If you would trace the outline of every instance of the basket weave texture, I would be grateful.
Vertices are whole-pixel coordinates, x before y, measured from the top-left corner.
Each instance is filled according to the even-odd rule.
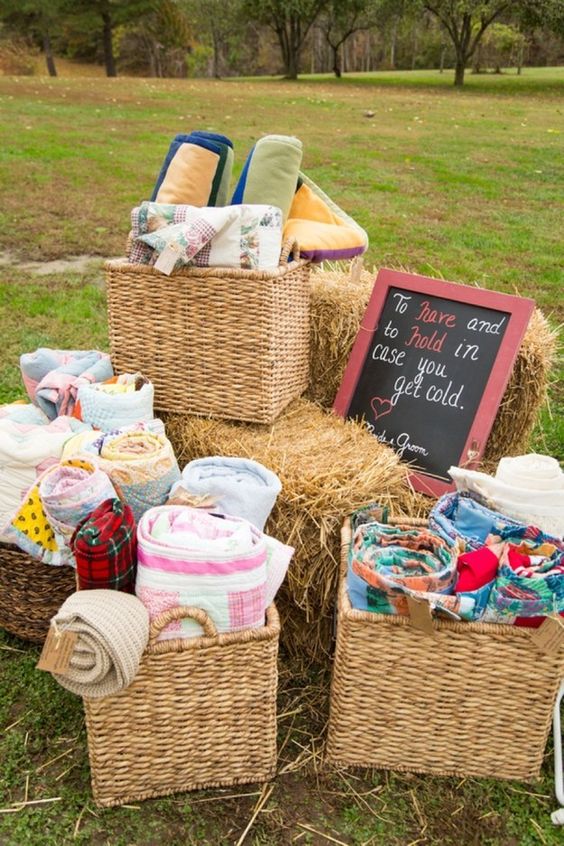
[[[184,268],[168,277],[148,266],[112,261],[106,263],[109,333],[113,366],[117,372],[143,372],[155,385],[155,409],[269,424],[293,400],[305,391],[309,378],[310,292],[308,263],[298,259],[271,272],[223,268]]]
[[[84,699],[93,795],[97,806],[110,806],[181,791],[269,780],[274,775],[276,764],[276,709],[279,620],[275,605],[270,605],[264,628],[219,635],[205,612],[195,608],[177,608],[163,613],[152,623],[150,639],[133,684],[114,696],[98,700]],[[154,641],[164,624],[184,616],[194,617],[204,628],[205,635],[197,638]]]
[[[44,641],[48,630],[51,617],[57,612],[64,601],[75,589],[75,571],[70,567],[55,567],[40,562],[14,546],[1,543],[0,548],[0,627],[24,640],[40,643]]]
[[[434,638],[412,627],[407,618],[353,610],[346,589],[346,569],[352,529],[348,520],[342,531],[342,566],[339,592],[336,651],[332,683],[326,758],[337,766],[355,766],[438,774],[532,780],[539,775],[557,691],[564,673],[564,648],[555,656],[540,652],[531,639],[530,630],[502,625],[471,623],[434,622]]]

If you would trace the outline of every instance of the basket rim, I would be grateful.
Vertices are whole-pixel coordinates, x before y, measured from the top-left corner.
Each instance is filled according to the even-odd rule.
[[[250,629],[234,632],[220,633],[215,637],[205,636],[186,638],[177,638],[159,641],[148,645],[145,650],[144,656],[149,656],[198,650],[214,647],[225,647],[252,642],[269,641],[278,638],[280,631],[280,619],[276,606],[273,601],[266,610],[266,618],[265,625],[259,628]]]
[[[271,271],[261,270],[248,270],[239,268],[221,267],[182,267],[175,271],[169,276],[162,273],[150,265],[131,263],[123,256],[122,258],[107,260],[104,264],[104,270],[114,272],[143,272],[162,280],[168,281],[177,278],[211,278],[215,277],[264,281],[275,280],[297,270],[307,267],[310,263],[308,259],[300,258],[279,267]]]
[[[348,595],[346,578],[348,566],[348,556],[350,545],[352,541],[352,526],[350,517],[346,517],[341,530],[341,552],[340,579],[338,595],[338,617],[351,622],[360,622],[372,625],[382,625],[407,627],[411,626],[409,617],[397,615],[380,614],[369,611],[361,611],[353,608]],[[490,636],[494,635],[509,638],[525,640],[532,642],[531,632],[535,630],[496,623],[466,622],[458,622],[433,618],[432,622],[434,631],[448,631],[457,633],[480,634]],[[402,522],[400,517],[397,522]]]

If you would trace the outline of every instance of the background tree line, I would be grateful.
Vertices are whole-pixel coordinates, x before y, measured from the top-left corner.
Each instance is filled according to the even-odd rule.
[[[36,54],[42,51],[50,74],[57,75],[56,56],[103,64],[109,77],[122,73],[163,77],[252,75],[270,73],[296,78],[300,72],[333,72],[337,77],[347,72],[386,69],[455,68],[455,85],[463,85],[465,69],[499,71],[504,67],[564,63],[564,0],[0,0],[0,64],[7,73],[33,72]]]

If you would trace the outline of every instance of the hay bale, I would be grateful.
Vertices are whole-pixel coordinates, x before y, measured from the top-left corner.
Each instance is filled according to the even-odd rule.
[[[310,385],[305,396],[329,408],[334,400],[374,284],[375,272],[363,271],[357,281],[352,280],[348,272],[333,270],[312,274],[310,370]],[[492,466],[504,455],[516,455],[527,451],[529,440],[546,398],[551,372],[556,356],[557,336],[540,310],[536,309],[533,314],[517,356],[516,361],[485,448],[483,463],[485,467]]]
[[[421,512],[423,498],[413,493],[407,483],[407,468],[390,448],[381,444],[358,423],[343,420],[305,400],[298,400],[291,404],[273,425],[241,424],[174,414],[166,415],[166,429],[181,465],[195,458],[211,455],[234,455],[254,458],[274,470],[282,480],[282,492],[266,527],[271,535],[295,547],[295,555],[286,581],[277,601],[283,622],[281,639],[291,653],[320,661],[326,658],[331,642],[332,619],[337,583],[341,526],[344,517],[360,505],[376,500],[387,505],[394,514],[414,515]]]

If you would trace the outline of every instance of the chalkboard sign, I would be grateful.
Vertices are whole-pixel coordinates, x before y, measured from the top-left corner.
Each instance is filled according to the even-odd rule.
[[[370,431],[382,442],[391,445],[413,468],[412,481],[416,489],[438,496],[453,487],[447,471],[451,465],[474,466],[481,456],[534,305],[531,300],[401,272],[383,269],[379,273],[334,405],[335,411],[343,416],[364,420]]]

